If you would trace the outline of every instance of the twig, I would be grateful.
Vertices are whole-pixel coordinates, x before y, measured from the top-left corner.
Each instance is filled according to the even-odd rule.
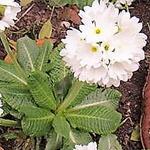
[[[52,9],[50,19],[51,21],[55,8],[55,6],[53,6]]]
[[[15,24],[17,24],[27,13],[31,10],[34,5],[34,2],[21,16],[16,22]]]
[[[150,25],[148,21],[147,24],[149,30],[150,32]]]

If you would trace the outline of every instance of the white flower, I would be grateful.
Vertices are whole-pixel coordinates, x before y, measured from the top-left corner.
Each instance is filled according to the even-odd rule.
[[[0,100],[0,117],[2,115],[3,111],[3,109],[1,107],[2,107],[2,103],[1,98]],[[2,97],[0,93],[0,98]]]
[[[97,150],[97,146],[96,142],[92,142],[87,145],[77,145],[76,144],[75,149],[72,150]]]
[[[115,6],[119,8],[124,8],[121,6],[125,5],[130,6],[134,0],[118,0],[115,2]]]
[[[98,84],[102,86],[106,85],[108,87],[113,85],[117,87],[120,85],[120,81],[126,81],[132,77],[133,72],[139,68],[139,61],[145,58],[143,48],[146,44],[146,35],[140,32],[143,24],[139,23],[139,19],[135,17],[131,17],[129,12],[121,11],[119,14],[119,9],[115,8],[112,4],[105,1],[101,1],[99,5],[97,0],[93,3],[92,7],[86,6],[84,10],[79,13],[81,17],[83,24],[78,28],[81,30],[74,29],[68,30],[66,38],[62,40],[65,45],[60,54],[68,67],[70,67],[76,78],[79,78],[80,81],[85,81],[89,83],[94,83]],[[100,7],[103,11],[101,13]],[[100,13],[102,15],[96,15]]]
[[[21,11],[21,8],[19,4],[15,2],[13,1],[15,0],[0,0],[0,4],[1,12],[0,12],[2,16],[1,15],[0,26],[0,30],[3,30],[4,31],[6,27],[9,27],[14,25],[14,20],[18,19],[17,18],[16,15],[17,17],[17,13]]]
[[[127,4],[129,6],[132,4],[133,0],[117,0],[117,3],[123,4],[123,5]]]
[[[118,28],[117,27],[115,23],[117,20],[117,18],[119,11],[118,9],[114,7],[114,5],[110,3],[108,7],[107,6],[107,1],[102,1],[101,0],[100,5],[97,0],[95,0],[93,3],[92,7],[86,6],[84,10],[86,11],[80,11],[80,13],[79,14],[82,19],[81,21],[85,24],[83,25],[82,26],[81,24],[80,29],[82,33],[84,38],[86,38],[86,41],[89,42],[99,42],[107,39],[113,35],[115,33],[116,33]]]

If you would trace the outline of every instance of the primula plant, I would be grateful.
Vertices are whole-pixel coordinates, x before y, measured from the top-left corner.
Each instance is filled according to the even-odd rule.
[[[124,11],[119,12],[119,9],[115,7],[112,3],[106,3],[105,1],[101,1],[100,4],[97,0],[93,2],[92,8],[88,6],[84,7],[84,11],[81,10],[79,14],[81,18],[83,24],[79,26],[79,30],[72,28],[72,30],[68,30],[66,38],[62,40],[65,44],[65,48],[60,53],[66,63],[71,69],[75,77],[79,78],[80,81],[85,81],[89,83],[96,83],[100,85],[100,86],[105,85],[109,87],[113,85],[117,87],[120,85],[120,81],[126,81],[132,77],[133,71],[136,71],[139,67],[139,61],[145,59],[143,48],[146,44],[146,35],[140,32],[142,28],[142,24],[138,23],[139,19],[135,17],[130,17],[130,13],[123,10]],[[96,15],[100,13],[102,15]]]
[[[54,49],[51,43],[47,42],[39,48],[34,41],[27,37],[19,39],[17,43],[17,51],[16,58],[10,49],[3,33],[1,33],[1,38],[7,52],[13,59],[13,64],[7,64],[0,60],[0,70],[1,74],[0,79],[0,91],[2,95],[2,100],[4,108],[4,112],[10,113],[15,117],[15,121],[10,120],[0,119],[0,124],[5,126],[10,125],[20,126],[25,134],[34,137],[45,136],[49,136],[50,140],[57,140],[56,143],[50,143],[49,149],[54,149],[62,143],[65,150],[68,145],[70,149],[73,148],[75,144],[85,144],[90,141],[90,136],[88,132],[93,132],[99,134],[106,135],[115,131],[120,124],[121,119],[121,115],[115,110],[117,106],[121,94],[117,91],[113,89],[107,89],[99,88],[95,85],[89,84],[80,81],[72,77],[72,75],[65,65],[59,54],[62,47],[61,45]]]
[[[93,150],[122,149],[117,140],[117,137],[113,134],[120,125],[122,117],[120,113],[116,111],[121,95],[120,91],[109,87],[114,86],[118,87],[121,81],[126,81],[132,77],[133,72],[139,68],[139,61],[145,58],[143,48],[146,43],[146,34],[140,33],[142,26],[137,17],[130,17],[130,13],[125,11],[119,11],[114,4],[107,1],[99,1],[95,0],[91,6],[86,6],[79,13],[82,23],[78,29],[72,28],[68,30],[66,36],[59,45],[55,46],[47,39],[40,46],[33,40],[26,36],[17,41],[16,51],[11,51],[6,35],[1,31],[0,37],[6,51],[11,59],[11,64],[0,59],[0,92],[2,96],[0,103],[0,125],[5,126],[16,127],[21,133],[34,139],[38,139],[43,136],[46,140],[45,150]],[[93,141],[96,134],[101,135],[100,141]],[[11,120],[4,118],[8,114],[12,116]],[[74,4],[83,5],[79,0]]]

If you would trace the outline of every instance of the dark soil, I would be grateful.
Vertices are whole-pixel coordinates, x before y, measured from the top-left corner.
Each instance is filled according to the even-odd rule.
[[[23,10],[18,16],[20,19],[17,21],[16,26],[6,31],[9,37],[9,38],[15,41],[26,34],[34,39],[37,39],[39,31],[44,22],[46,22],[48,18],[51,18],[53,29],[52,39],[56,44],[60,42],[61,39],[65,36],[66,32],[66,27],[62,25],[62,22],[65,21],[69,22],[72,26],[78,27],[80,23],[79,17],[77,15],[78,10],[76,6],[59,8],[51,10],[44,5],[46,4],[38,3],[33,3],[23,9]],[[121,83],[121,85],[119,88],[122,94],[122,98],[119,105],[118,111],[122,113],[124,122],[122,126],[117,130],[117,135],[119,141],[123,147],[123,150],[141,150],[142,148],[141,142],[135,142],[130,140],[131,134],[135,126],[139,125],[142,109],[142,91],[146,80],[148,64],[144,61],[142,61],[140,67],[138,71],[134,73],[134,75],[131,80],[125,83]],[[140,0],[135,3],[131,9],[131,14],[138,17],[143,24],[143,31],[148,37],[148,43],[146,47],[145,46],[145,50],[148,54],[150,51],[150,30],[148,26],[150,23],[150,1],[146,0]],[[0,145],[6,150],[16,150],[19,142],[11,140],[6,141],[5,139],[0,139]],[[5,54],[3,51],[3,48],[0,48],[0,58],[4,58]],[[0,134],[5,132],[10,129],[5,128],[5,129],[0,128]]]
[[[142,61],[141,64],[141,65],[138,71],[134,73],[134,75],[131,80],[125,83],[122,83],[119,89],[123,94],[122,99],[120,102],[119,111],[123,114],[123,118],[128,120],[119,128],[117,134],[118,134],[118,138],[123,147],[124,150],[141,150],[142,148],[141,142],[134,142],[130,140],[130,137],[133,130],[135,126],[140,124],[140,120],[142,109],[143,111],[142,104],[143,99],[142,97],[142,93],[143,87],[145,83],[147,74],[148,64],[146,64],[146,61]],[[142,2],[138,2],[133,5],[134,9],[131,9],[131,14],[140,18],[140,21],[143,22],[143,28],[142,32],[144,32],[148,37],[147,42],[147,46],[144,48],[147,54],[149,53],[150,49],[150,30],[148,26],[148,25],[150,22],[150,1],[145,2],[140,1]]]

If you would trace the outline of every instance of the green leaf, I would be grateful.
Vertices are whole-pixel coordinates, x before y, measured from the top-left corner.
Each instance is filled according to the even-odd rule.
[[[50,56],[50,61],[51,61],[47,66],[47,72],[49,72],[50,77],[52,81],[54,84],[57,83],[67,76],[70,71],[65,67],[65,63],[63,61],[61,55],[60,57],[60,52],[63,47],[63,44],[59,44],[58,47],[55,48],[52,52]]]
[[[121,119],[121,114],[110,108],[105,106],[92,106],[90,107],[77,110],[68,110],[65,114],[67,119],[74,128],[79,128],[84,129],[89,132],[93,132],[99,134],[105,134],[103,135],[109,134],[113,132],[119,127]]]
[[[70,130],[70,126],[66,119],[62,116],[58,115],[54,118],[53,125],[54,129],[56,133],[66,138],[70,137],[69,136]]]
[[[97,86],[95,85],[91,85],[85,82],[77,81],[78,82],[82,84],[83,85],[79,86],[78,85],[75,87],[73,82],[72,89],[70,89],[70,95],[72,95],[76,94],[74,97],[74,99],[70,105],[71,106],[73,107],[74,106],[81,103],[84,99],[85,98],[87,98],[85,97],[89,95],[89,94],[97,89]]]
[[[120,92],[114,89],[105,89],[105,90],[101,88],[98,89],[90,94],[84,99],[82,103],[74,107],[74,109],[89,108],[87,107],[96,106],[105,106],[109,107],[113,109],[116,109],[118,105],[119,99],[120,101],[121,94]]]
[[[9,140],[14,140],[20,137],[16,134],[18,133],[12,132],[8,133],[5,133],[0,135],[0,138],[4,138],[8,141]]]
[[[72,129],[70,133],[69,139],[70,137],[70,142],[76,144],[74,145],[79,144],[88,144],[92,139],[89,133],[79,130]]]
[[[26,135],[35,136],[40,136],[47,135],[49,132],[51,128],[51,123],[54,117],[54,114],[47,110],[36,107],[30,106],[23,106],[20,111],[25,114],[25,116],[22,120],[21,125],[22,123],[22,128],[24,132]]]
[[[14,109],[19,111],[21,109],[19,108],[25,105],[33,105],[32,100],[33,102],[33,98],[30,92],[26,86],[23,86],[19,84],[14,84],[8,83],[10,84],[4,84],[0,83],[0,93],[2,94],[3,98],[3,100],[9,104],[13,109],[14,107]]]
[[[52,130],[49,135],[47,139],[47,142],[45,150],[55,150],[60,149],[60,148],[62,144],[62,137],[61,136],[57,134]]]
[[[40,48],[39,46],[40,50],[39,55],[37,59],[35,65],[36,63],[36,69],[41,71],[46,72],[46,68],[48,63],[50,53],[52,49],[52,44],[50,42],[46,41],[45,40],[44,46],[43,44]]]
[[[7,83],[9,82],[13,82],[11,83],[15,82],[20,83],[25,85],[27,84],[23,77],[21,75],[17,74],[18,70],[17,72],[16,66],[15,68],[13,64],[6,64],[4,61],[0,60],[0,81],[7,82]]]
[[[89,133],[78,130],[73,129],[73,130],[70,131],[70,135],[68,139],[64,139],[63,142],[64,144],[62,149],[60,150],[72,150],[76,147],[74,146],[77,145],[84,144],[85,145],[92,141],[92,139]]]
[[[2,116],[11,115],[14,117],[19,120],[22,119],[23,116],[24,115],[13,108],[5,102],[4,101],[5,101],[3,97],[3,108],[4,111]]]
[[[81,82],[77,80],[75,80],[72,85],[72,86],[69,91],[65,99],[58,109],[58,111],[62,111],[66,109],[67,107],[77,105],[75,104],[81,103],[88,94],[93,91],[96,90],[96,86],[90,85],[85,82]]]
[[[38,46],[37,46],[35,41],[26,36],[22,38],[20,38],[17,42],[17,58],[19,63],[22,67],[24,70],[28,72],[36,70],[35,69],[35,65],[37,58],[39,55],[40,50]]]
[[[56,107],[56,102],[52,89],[49,84],[48,75],[39,71],[35,71],[31,73],[28,79],[28,84],[30,88],[30,91],[32,95],[33,96],[36,103],[41,107],[54,110]]]
[[[0,37],[3,44],[4,48],[7,53],[7,54],[10,58],[11,59],[13,64],[14,64],[14,67],[17,72],[17,74],[20,74],[25,80],[26,75],[25,77],[25,74],[17,60],[15,55],[14,54],[14,53],[11,49],[9,45],[9,43],[6,36],[4,32],[0,32]]]
[[[57,84],[56,82],[55,88],[55,92],[57,96],[58,100],[63,101],[67,94],[72,84],[72,76],[68,76],[70,75],[67,76],[59,82]]]
[[[98,150],[122,150],[122,148],[118,141],[117,140],[117,136],[112,134],[111,134],[107,136],[102,136],[100,139],[99,143]]]
[[[81,8],[83,8],[83,6],[90,5],[91,5],[94,0],[48,0],[49,5],[51,6],[55,6],[55,7],[59,6],[63,6],[67,4],[75,4],[79,6]]]
[[[46,21],[42,27],[39,34],[39,39],[50,38],[52,33],[52,25],[50,19]]]
[[[11,120],[0,118],[0,126],[10,127],[17,126],[17,121]]]

